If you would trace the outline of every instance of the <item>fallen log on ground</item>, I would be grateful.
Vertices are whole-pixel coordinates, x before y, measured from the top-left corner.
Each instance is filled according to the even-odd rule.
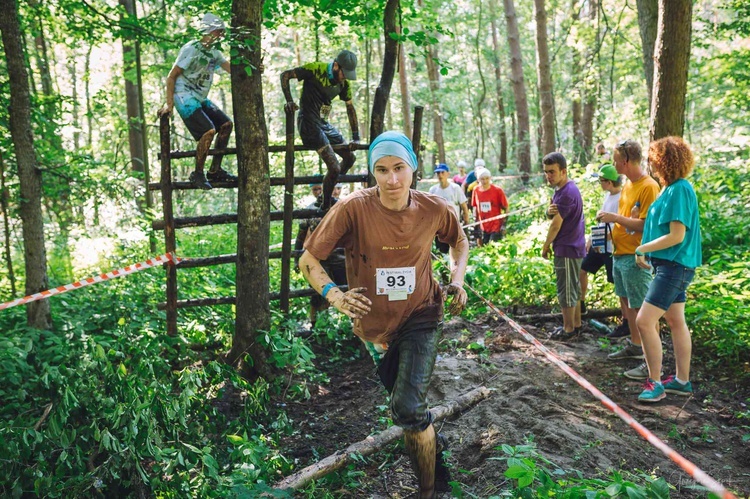
[[[621,315],[621,309],[617,308],[606,308],[608,309],[594,310],[588,310],[586,314],[581,317],[583,321],[590,319],[596,319],[612,317]],[[513,319],[520,322],[524,321],[528,322],[532,321],[547,320],[562,319],[562,313],[544,313],[542,314],[533,314],[513,316]]]
[[[368,456],[382,449],[387,445],[399,439],[403,434],[401,427],[393,426],[382,432],[371,436],[329,456],[318,462],[311,465],[284,479],[275,485],[275,489],[300,489],[312,481],[322,477],[354,461],[351,456],[355,454],[361,456]],[[461,412],[489,396],[492,391],[482,386],[475,389],[443,405],[430,409],[434,416],[434,421],[439,421]]]

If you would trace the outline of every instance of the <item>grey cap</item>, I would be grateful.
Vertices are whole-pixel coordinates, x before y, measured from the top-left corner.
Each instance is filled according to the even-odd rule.
[[[219,30],[225,30],[226,28],[224,21],[213,13],[206,13],[202,19],[200,25],[199,29],[202,34],[208,34],[214,31]]]
[[[356,80],[357,78],[356,72],[357,60],[357,56],[352,52],[348,50],[343,50],[336,56],[335,60],[344,72],[344,75],[347,80]]]

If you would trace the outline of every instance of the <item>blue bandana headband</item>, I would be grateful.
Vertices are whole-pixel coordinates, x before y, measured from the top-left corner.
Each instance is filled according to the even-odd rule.
[[[370,171],[373,172],[375,164],[379,159],[388,156],[394,156],[400,158],[410,166],[413,171],[417,171],[417,158],[411,142],[403,133],[396,131],[388,131],[383,133],[374,139],[371,144],[368,153],[368,162]]]

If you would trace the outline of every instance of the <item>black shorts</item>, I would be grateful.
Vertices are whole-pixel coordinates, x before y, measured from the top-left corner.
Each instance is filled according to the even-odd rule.
[[[300,137],[304,146],[313,148],[317,151],[327,145],[335,145],[344,144],[345,140],[341,133],[333,126],[329,123],[323,120],[315,120],[303,118],[301,115],[298,121],[298,126]]]
[[[586,272],[593,274],[597,273],[602,266],[605,266],[607,275],[607,281],[614,284],[613,269],[613,264],[612,255],[609,253],[601,253],[594,251],[593,247],[589,249],[589,250],[582,263],[581,269]]]
[[[185,117],[180,113],[182,119],[189,131],[196,141],[200,139],[205,133],[211,130],[217,130],[226,123],[231,121],[229,117],[220,109],[208,99],[207,99],[201,103],[199,108],[195,109],[189,116]]]

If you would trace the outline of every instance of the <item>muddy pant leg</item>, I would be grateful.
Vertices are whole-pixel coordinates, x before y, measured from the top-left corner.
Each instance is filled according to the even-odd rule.
[[[353,152],[349,151],[342,151],[340,154],[342,158],[341,165],[341,169],[340,174],[343,175],[349,171],[353,165],[356,159],[356,157]]]
[[[213,129],[206,132],[198,141],[196,150],[196,154],[195,171],[199,172],[203,172],[209,148],[214,136],[217,132]]]
[[[233,122],[227,122],[220,126],[218,131],[215,145],[216,149],[226,149],[233,126]],[[215,154],[213,157],[210,169],[209,171],[214,173],[218,171],[221,167],[223,156],[222,154]]]
[[[318,150],[320,157],[327,166],[327,172],[324,178],[323,185],[323,201],[321,209],[326,210],[331,206],[332,193],[337,182],[337,178],[341,172],[341,166],[335,153],[330,145],[327,145]]]
[[[420,488],[420,497],[425,498],[435,497],[435,455],[436,451],[435,432],[432,423],[433,417],[428,408],[426,397],[437,353],[437,343],[442,326],[442,322],[419,324],[401,333],[394,346],[398,356],[397,372],[391,396],[391,408],[394,424],[401,426],[404,430],[406,448],[409,453]]]
[[[435,470],[436,448],[436,437],[433,425],[431,423],[425,430],[420,432],[410,431],[404,431],[405,446],[411,460],[412,466],[419,483],[419,493],[418,497],[421,499],[430,499],[435,497]]]

